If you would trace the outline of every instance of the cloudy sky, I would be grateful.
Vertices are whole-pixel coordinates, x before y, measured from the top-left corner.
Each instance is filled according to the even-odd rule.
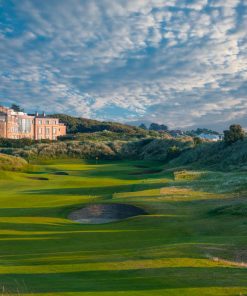
[[[224,128],[231,123],[240,123],[247,128],[247,0],[23,0],[0,0],[0,104],[9,105],[13,103],[21,104],[27,111],[44,110],[48,112],[61,112],[91,118],[124,121],[152,121],[167,124],[171,127],[182,127],[187,128],[192,126]]]

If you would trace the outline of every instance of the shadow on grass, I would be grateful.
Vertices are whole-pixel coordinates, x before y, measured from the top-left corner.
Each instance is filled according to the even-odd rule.
[[[117,193],[124,192],[133,192],[145,190],[150,189],[155,189],[160,188],[165,185],[163,184],[165,183],[155,183],[147,184],[143,183],[137,184],[122,185],[110,186],[92,187],[70,188],[64,188],[46,189],[32,190],[28,191],[24,191],[22,192],[26,194],[39,195],[91,195],[102,196],[104,195]]]
[[[28,289],[34,293],[59,292],[86,292],[119,291],[128,291],[151,290],[165,289],[215,287],[247,287],[246,278],[247,273],[246,269],[226,267],[213,267],[209,268],[193,267],[171,267],[167,268],[147,268],[132,270],[116,270],[94,271],[68,272],[61,273],[21,274],[1,274],[0,286],[11,287],[12,283],[24,282]]]
[[[173,179],[173,174],[170,172],[162,173],[163,167],[163,163],[161,166],[161,163],[156,161],[110,161],[100,162],[96,164],[94,161],[86,161],[80,165],[89,165],[90,165],[90,169],[82,169],[81,171],[79,167],[72,169],[69,168],[64,170],[64,172],[69,172],[70,175],[74,175],[84,177],[95,177],[93,178],[102,177],[117,179],[121,178],[121,179],[125,180],[138,180],[144,178],[152,177],[153,179],[162,178],[166,178]],[[46,167],[46,173],[55,174],[60,171],[62,171],[60,167]],[[53,164],[54,166],[57,164],[59,165],[59,161]],[[74,163],[79,165],[81,163]]]

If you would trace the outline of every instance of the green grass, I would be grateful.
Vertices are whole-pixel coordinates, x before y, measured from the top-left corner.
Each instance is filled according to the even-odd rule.
[[[200,172],[160,171],[162,164],[155,162],[107,162],[98,164],[69,159],[48,161],[33,165],[32,172],[26,173],[20,172],[0,171],[0,287],[4,287],[3,295],[15,294],[26,295],[106,296],[187,295],[247,295],[247,269],[236,262],[247,262],[247,227],[246,206],[247,177],[245,173]],[[81,225],[68,220],[67,216],[73,209],[80,208],[83,204],[96,202],[125,203],[141,206],[151,214],[137,217],[113,223],[100,225]],[[65,172],[69,175],[56,175],[55,172]],[[152,173],[138,174],[143,169],[146,173],[149,169]],[[49,180],[38,180],[39,176]]]

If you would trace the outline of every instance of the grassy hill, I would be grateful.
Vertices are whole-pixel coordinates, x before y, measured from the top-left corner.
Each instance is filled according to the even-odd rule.
[[[90,160],[111,160],[115,159],[134,160],[153,160],[160,161],[164,164],[169,164],[170,168],[177,167],[222,170],[241,170],[246,171],[247,167],[247,137],[243,136],[242,140],[236,142],[230,143],[224,141],[214,142],[204,141],[196,137],[187,136],[173,137],[169,134],[150,131],[146,131],[142,129],[116,123],[106,123],[97,121],[71,117],[66,115],[60,115],[61,119],[65,118],[63,121],[70,125],[70,132],[73,126],[77,128],[83,125],[84,132],[79,132],[75,134],[70,134],[57,141],[44,140],[41,142],[28,139],[0,139],[0,153],[7,154],[27,159],[76,158]],[[104,124],[108,124],[109,129],[114,127],[115,131],[108,130],[89,132],[89,131],[101,129]]]
[[[59,118],[61,122],[65,123],[67,127],[67,133],[71,134],[78,133],[90,133],[106,131],[129,134],[133,135],[136,134],[140,134],[144,135],[148,134],[148,131],[146,131],[137,127],[119,123],[115,122],[108,122],[89,119],[78,117],[73,117],[68,115],[62,114],[53,114],[52,117]]]
[[[247,261],[246,242],[246,212],[238,209],[246,206],[247,178],[244,172],[224,172],[167,170],[162,162],[142,161],[101,162],[97,165],[76,159],[66,160],[48,160],[36,163],[33,173],[9,172],[0,178],[0,247],[1,253],[0,282],[5,291],[1,295],[18,294],[16,295],[83,296],[120,296],[201,295],[245,295],[247,291],[247,271],[245,265]],[[67,219],[69,213],[89,203],[123,203],[135,205],[145,209],[149,214],[112,223],[99,225],[86,225],[75,223]]]

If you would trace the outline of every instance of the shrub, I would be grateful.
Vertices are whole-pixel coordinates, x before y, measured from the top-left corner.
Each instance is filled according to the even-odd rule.
[[[240,140],[243,140],[245,135],[245,133],[241,126],[242,125],[231,125],[229,129],[224,131],[224,142],[229,145],[234,143]]]
[[[181,149],[175,145],[170,147],[167,150],[167,160],[170,160],[177,157],[179,154],[180,156],[181,150]]]

